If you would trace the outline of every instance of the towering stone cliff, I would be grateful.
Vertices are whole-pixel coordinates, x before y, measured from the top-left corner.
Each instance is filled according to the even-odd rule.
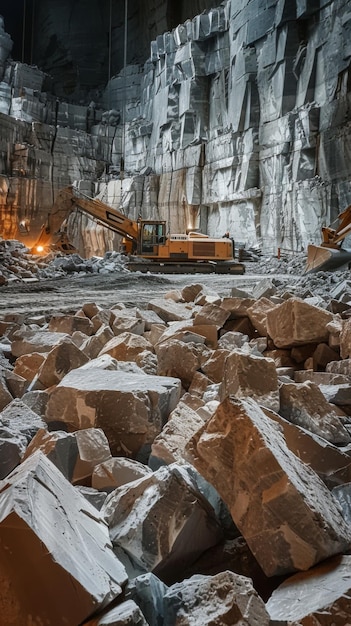
[[[0,232],[5,236],[15,236],[20,221],[29,241],[60,188],[76,180],[80,187],[133,216],[160,217],[168,221],[172,232],[198,227],[216,237],[229,230],[237,241],[260,244],[266,251],[275,252],[277,247],[294,252],[303,249],[310,241],[319,242],[321,225],[329,224],[351,201],[351,165],[348,157],[350,125],[350,37],[351,15],[347,0],[228,0],[210,8],[215,3],[181,3],[176,10],[173,2],[149,2],[147,16],[136,1],[128,5],[127,66],[122,63],[124,17],[115,10],[116,2],[98,3],[95,13],[84,11],[84,2],[60,1],[65,20],[54,20],[48,3],[37,1],[36,24],[42,27],[33,52],[40,68],[11,60],[11,41],[4,25],[0,35]],[[73,234],[83,249],[87,218],[75,215]],[[190,20],[185,8],[191,4],[202,11]],[[113,236],[105,234],[102,242],[107,248],[116,245]],[[148,32],[153,36],[146,61],[143,56]],[[98,244],[90,241],[89,253],[101,252],[101,237]]]

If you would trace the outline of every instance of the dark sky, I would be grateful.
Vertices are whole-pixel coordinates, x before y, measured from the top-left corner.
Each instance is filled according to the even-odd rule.
[[[11,55],[14,60],[21,61],[23,60],[28,63],[31,63],[31,47],[32,13],[35,0],[0,0],[0,15],[4,17],[5,30],[11,37],[14,42],[14,46]],[[25,37],[23,37],[23,30],[25,24]]]

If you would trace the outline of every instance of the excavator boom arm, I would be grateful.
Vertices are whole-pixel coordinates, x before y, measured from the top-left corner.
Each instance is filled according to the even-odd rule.
[[[93,199],[78,192],[74,191],[72,194],[72,200],[77,207],[81,209],[92,217],[100,222],[105,226],[118,233],[119,235],[128,237],[137,241],[138,235],[138,223],[129,219],[121,212],[116,209],[109,206],[97,199]]]
[[[48,215],[46,223],[42,227],[40,234],[32,250],[36,252],[52,243],[56,235],[59,239],[63,237],[62,229],[62,225],[76,208],[80,209],[102,224],[120,235],[138,241],[138,223],[129,219],[121,212],[97,199],[93,199],[70,186],[60,191],[52,208]]]

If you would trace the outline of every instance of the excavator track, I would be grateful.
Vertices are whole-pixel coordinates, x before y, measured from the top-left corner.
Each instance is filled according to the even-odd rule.
[[[126,264],[127,269],[134,272],[172,274],[194,274],[198,273],[207,274],[211,273],[218,274],[226,274],[241,275],[245,273],[245,266],[243,263],[235,262],[223,262],[219,263],[213,262],[185,262],[181,263],[177,262],[139,261],[132,261]]]

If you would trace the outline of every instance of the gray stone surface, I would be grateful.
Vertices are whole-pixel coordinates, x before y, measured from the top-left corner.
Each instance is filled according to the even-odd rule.
[[[221,6],[206,0],[183,3],[175,12],[167,9],[167,2],[138,3],[139,19],[132,10],[128,20],[128,64],[121,70],[123,15],[113,10],[110,46],[100,46],[110,27],[108,13],[95,9],[86,14],[78,1],[72,9],[70,0],[60,0],[61,16],[69,15],[70,32],[42,0],[35,25],[40,31],[33,48],[38,67],[9,58],[12,42],[4,21],[0,33],[0,123],[3,137],[1,186],[5,198],[8,194],[14,217],[3,226],[10,237],[16,232],[16,214],[25,219],[29,216],[20,199],[30,198],[32,226],[38,229],[51,202],[51,191],[77,179],[90,194],[102,162],[106,162],[108,179],[101,177],[96,190],[111,204],[122,208],[135,219],[142,208],[144,218],[160,216],[169,221],[172,233],[199,226],[213,236],[230,230],[236,240],[261,246],[271,253],[280,250],[302,251],[310,241],[320,243],[320,226],[331,223],[350,202],[350,172],[347,148],[349,141],[348,108],[348,63],[350,23],[347,2],[322,4],[293,1],[289,5],[279,0],[270,3],[229,1]],[[95,225],[85,216],[75,216],[68,228],[86,256],[118,247],[116,238]],[[11,151],[12,175],[6,175],[7,150],[15,127],[18,139]],[[49,41],[56,40],[62,53],[59,61],[51,51]],[[32,182],[31,163],[36,165],[38,177]],[[123,180],[117,179],[124,158]],[[98,41],[91,55],[91,40]],[[110,67],[110,75],[100,69]],[[80,240],[85,231],[85,244]]]
[[[78,624],[120,595],[127,578],[124,568],[112,552],[107,530],[98,513],[66,480],[59,470],[38,451],[1,483],[1,509],[0,530],[2,555],[0,568],[2,619],[10,626],[28,622],[34,614],[37,620],[60,624]],[[64,593],[64,603],[61,594],[56,593],[58,588]]]
[[[176,463],[166,467],[162,467],[148,476],[143,477],[117,489],[108,496],[103,507],[102,512],[110,530],[110,536],[115,548],[123,549],[132,561],[145,572],[152,571],[165,582],[169,581],[173,582],[180,575],[185,563],[190,564],[203,552],[219,542],[222,537],[223,532],[211,506],[201,495],[187,475],[178,471]]]
[[[242,401],[230,397],[221,404],[212,418],[196,433],[187,449],[189,458],[201,474],[216,488],[227,505],[235,522],[267,576],[291,573],[295,571],[308,569],[329,556],[346,550],[350,542],[350,532],[333,497],[317,475],[289,450],[279,426],[267,417],[255,402],[249,398]]]
[[[270,616],[272,626],[283,626],[313,623],[317,626],[328,626],[332,624],[346,624],[349,619],[350,611],[350,555],[338,556],[328,560],[307,572],[297,574],[289,578],[275,590],[265,606]]]
[[[67,374],[51,393],[46,410],[46,419],[49,423],[58,421],[65,423],[75,430],[93,427],[102,428],[107,436],[112,454],[120,456],[134,456],[145,445],[151,443],[156,435],[160,432],[170,413],[175,407],[180,397],[180,382],[177,378],[154,376],[126,372],[82,367]]]
[[[200,624],[207,626],[214,624],[226,624],[248,626],[254,626],[258,623],[262,626],[269,626],[270,620],[263,601],[254,589],[250,579],[230,571],[224,571],[212,577],[196,575],[177,584],[172,585],[167,592],[164,599],[165,609],[165,626],[170,626],[179,622],[187,625]]]

